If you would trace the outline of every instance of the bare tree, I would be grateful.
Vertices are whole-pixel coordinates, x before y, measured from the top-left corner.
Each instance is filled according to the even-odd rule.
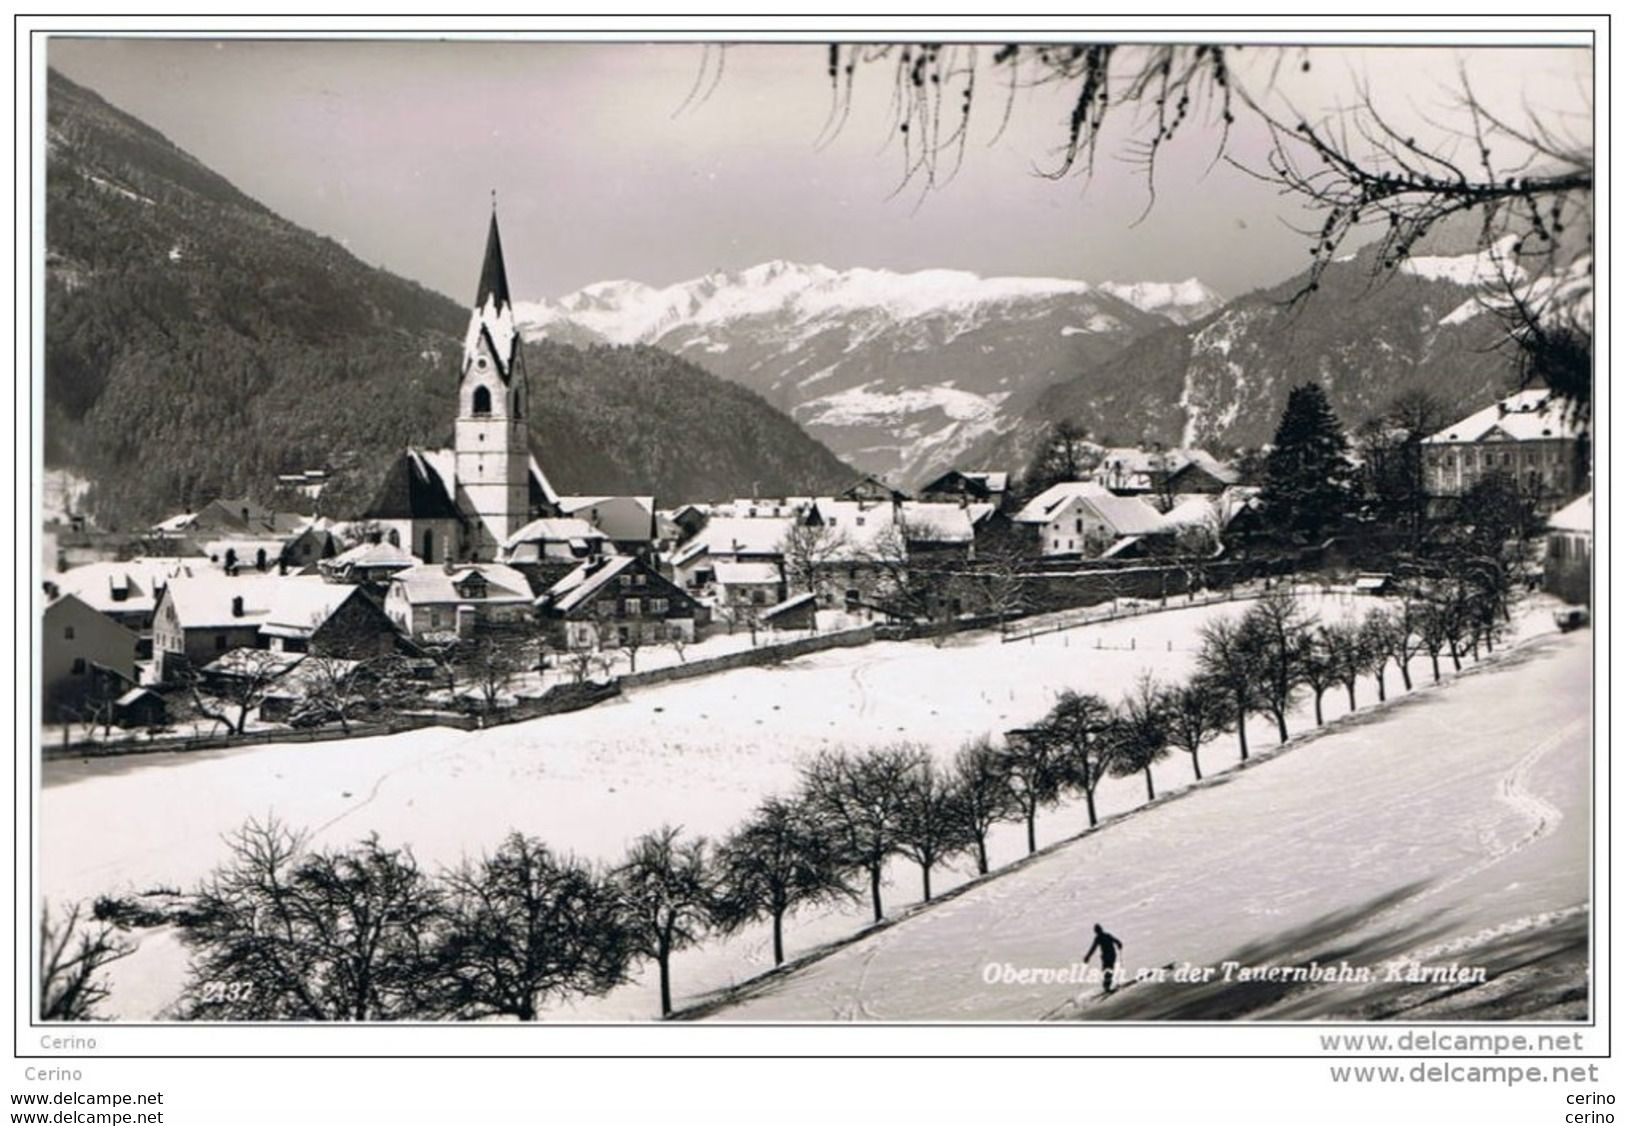
[[[671,1015],[670,959],[673,953],[696,944],[708,928],[714,907],[713,879],[704,838],[680,840],[681,830],[668,825],[638,838],[613,876],[622,900],[627,935],[634,955],[653,959],[659,968],[662,1017]]]
[[[1358,626],[1340,623],[1323,626],[1321,632],[1331,658],[1332,668],[1337,682],[1343,685],[1348,695],[1350,712],[1357,710],[1356,690],[1358,679],[1372,668],[1373,654],[1367,643],[1367,637]]]
[[[1119,777],[1141,772],[1145,779],[1148,802],[1157,798],[1152,768],[1155,763],[1166,758],[1169,748],[1169,718],[1165,711],[1165,693],[1151,674],[1143,672],[1115,710],[1109,736],[1116,748],[1112,769]]]
[[[905,744],[873,749],[857,755],[825,751],[802,769],[803,785],[808,807],[828,829],[846,863],[867,873],[874,922],[884,919],[881,889],[885,865],[890,856],[900,853],[911,780],[923,759],[919,749]]]
[[[1359,625],[1360,642],[1366,658],[1366,669],[1374,678],[1377,688],[1379,703],[1386,700],[1386,671],[1388,662],[1394,658],[1400,643],[1393,614],[1384,609],[1376,609],[1366,615]]]
[[[183,920],[183,940],[193,951],[191,974],[183,998],[183,1014],[191,1020],[392,1020],[430,1015],[434,970],[432,947],[439,911],[439,895],[407,851],[386,849],[373,836],[347,851],[308,850],[304,838],[274,820],[248,822],[227,840],[232,858],[204,881]]]
[[[623,914],[621,897],[613,883],[573,857],[557,856],[539,840],[512,832],[494,852],[447,875],[447,922],[440,957],[449,984],[448,1005],[462,1019],[507,1015],[523,1021],[536,1020],[546,1001],[576,995],[599,995],[623,981],[636,948]]]
[[[993,825],[1023,813],[1005,769],[1005,757],[989,738],[983,736],[962,746],[956,755],[953,765],[954,814],[959,820],[966,836],[974,846],[979,874],[985,875],[989,872],[987,840]]]
[[[1323,695],[1338,682],[1338,661],[1332,650],[1333,640],[1323,628],[1308,635],[1301,651],[1299,673],[1302,684],[1309,689],[1313,700],[1316,726],[1324,725],[1323,708]]]
[[[972,842],[957,808],[959,797],[951,775],[938,769],[932,760],[921,750],[921,757],[905,785],[905,798],[898,841],[899,852],[915,862],[921,869],[923,901],[932,900],[931,872],[935,866],[950,857],[966,850]]]
[[[1117,762],[1122,750],[1120,741],[1109,737],[1113,733],[1114,719],[1111,707],[1097,695],[1077,693],[1069,690],[1062,693],[1051,710],[1033,731],[1033,737],[1052,746],[1063,771],[1063,785],[1084,794],[1091,829],[1098,824],[1096,794],[1100,784]]]
[[[82,904],[76,902],[69,905],[61,922],[53,921],[48,904],[42,904],[39,923],[39,1017],[43,1022],[99,1020],[99,1008],[111,993],[103,972],[110,964],[132,954],[137,947],[118,935],[114,926],[94,923],[85,913]]]
[[[225,667],[216,662],[216,673],[206,681],[202,673],[188,665],[179,676],[187,691],[192,705],[197,713],[224,726],[229,733],[245,732],[249,713],[261,705],[277,680],[287,671],[297,658],[291,655],[267,650],[240,648],[227,653]]]
[[[1246,718],[1260,707],[1258,685],[1260,672],[1257,656],[1238,620],[1220,619],[1205,625],[1201,631],[1202,643],[1198,658],[1198,667],[1210,683],[1225,693],[1230,703],[1232,721],[1237,732],[1241,761],[1247,761],[1249,754],[1246,732]]]
[[[1258,697],[1264,709],[1275,719],[1281,743],[1289,738],[1286,719],[1302,682],[1302,670],[1312,624],[1295,597],[1285,587],[1276,587],[1257,599],[1244,616],[1241,626],[1243,642],[1253,656],[1253,665],[1258,671],[1256,683]]]
[[[1036,817],[1039,810],[1055,805],[1064,792],[1070,776],[1070,767],[1065,747],[1050,737],[1042,722],[1035,726],[1008,731],[1000,753],[1002,770],[1016,807],[1025,822],[1028,854],[1036,853]]]
[[[850,550],[844,531],[826,524],[808,524],[797,521],[786,532],[777,548],[782,556],[786,582],[792,593],[804,591],[814,593],[821,603],[828,600],[828,570],[831,565],[850,556]]]
[[[1167,724],[1168,743],[1189,754],[1196,780],[1203,778],[1200,764],[1201,747],[1227,728],[1233,716],[1228,695],[1221,686],[1205,676],[1198,675],[1186,682],[1165,691],[1161,708]]]
[[[774,965],[784,962],[783,926],[786,915],[796,908],[851,897],[854,891],[846,881],[835,841],[802,802],[771,797],[760,805],[750,819],[726,840],[717,855],[718,893],[713,920],[724,932],[735,932],[748,923],[765,917],[771,921]]]

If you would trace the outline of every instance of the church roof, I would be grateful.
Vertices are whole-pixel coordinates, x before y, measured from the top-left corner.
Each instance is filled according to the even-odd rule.
[[[386,476],[372,503],[363,515],[363,519],[462,519],[451,491],[452,482],[446,481],[423,451],[409,447],[396,461]]]
[[[497,366],[500,375],[505,382],[511,380],[514,363],[518,353],[519,338],[509,291],[496,217],[493,210],[475,304],[466,335],[463,372],[467,371],[482,340]]]

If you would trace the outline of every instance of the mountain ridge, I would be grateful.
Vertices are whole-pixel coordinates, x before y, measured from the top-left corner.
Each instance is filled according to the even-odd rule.
[[[359,260],[334,241],[282,219],[140,121],[52,70],[47,97],[45,357],[46,461],[92,479],[85,503],[104,526],[134,527],[222,495],[268,491],[277,473],[315,466],[336,471],[324,499],[337,515],[361,510],[402,446],[442,444],[451,429],[466,306]],[[532,447],[556,484],[565,491],[657,493],[664,503],[733,495],[758,487],[782,491],[840,487],[854,472],[760,397],[663,351],[546,342],[526,346],[533,389]],[[470,246],[470,282],[478,270],[478,246]]]

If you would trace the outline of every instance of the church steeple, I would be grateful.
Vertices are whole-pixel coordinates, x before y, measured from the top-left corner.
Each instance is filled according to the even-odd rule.
[[[474,559],[494,559],[505,540],[528,521],[530,512],[529,441],[526,417],[529,395],[494,204],[475,302],[470,316],[461,371],[454,443],[459,507],[478,519],[464,546]]]
[[[505,384],[511,382],[519,345],[519,341],[506,274],[496,212],[493,204],[484,257],[474,306],[465,341],[462,375],[465,380],[484,352]]]

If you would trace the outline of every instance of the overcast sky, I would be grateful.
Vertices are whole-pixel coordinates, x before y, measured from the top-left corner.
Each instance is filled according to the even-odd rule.
[[[697,45],[446,42],[305,42],[55,39],[49,63],[144,121],[289,220],[341,241],[360,257],[462,300],[472,297],[492,189],[498,200],[512,286],[518,298],[555,297],[593,281],[627,277],[658,284],[775,259],[908,270],[932,267],[1120,281],[1201,278],[1228,297],[1285,279],[1307,264],[1307,247],[1275,189],[1215,160],[1216,132],[1188,127],[1166,152],[1149,216],[1143,176],[1110,145],[1090,182],[1039,177],[1064,133],[1069,104],[1053,90],[1019,96],[1007,130],[990,146],[1003,102],[984,87],[973,108],[973,139],[957,178],[927,195],[899,189],[903,154],[891,140],[888,72],[861,71],[854,115],[830,144],[818,145],[831,100],[823,47],[733,45],[710,96],[684,105],[710,57]],[[1354,102],[1359,81],[1369,81],[1385,110],[1425,131],[1450,118],[1459,67],[1501,111],[1518,116],[1524,103],[1585,114],[1591,54],[1577,49],[1317,48],[1308,74],[1294,52],[1270,92],[1317,117]],[[1243,113],[1229,150],[1245,163],[1262,164],[1264,131]],[[1241,81],[1259,90],[1277,52],[1243,54]]]

